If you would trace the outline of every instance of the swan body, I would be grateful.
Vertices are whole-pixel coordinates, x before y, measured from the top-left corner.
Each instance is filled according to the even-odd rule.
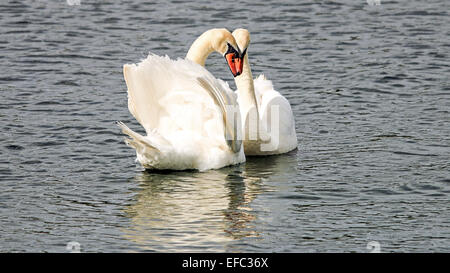
[[[202,171],[245,162],[245,156],[242,142],[239,138],[241,128],[230,121],[227,106],[237,107],[237,101],[236,96],[226,83],[216,78],[202,66],[195,62],[203,62],[213,50],[223,54],[227,53],[227,46],[237,48],[234,39],[228,31],[221,29],[214,29],[204,33],[194,42],[185,59],[173,60],[169,58],[150,54],[146,59],[137,64],[125,64],[123,68],[124,76],[128,90],[128,109],[146,131],[146,136],[136,133],[120,122],[118,124],[124,133],[130,137],[125,140],[127,144],[136,150],[137,159],[145,169],[166,169],[175,170],[196,169]]]
[[[237,29],[232,33],[241,50],[243,50],[243,62],[242,73],[234,78],[237,88],[238,102],[240,109],[242,121],[244,141],[244,149],[246,155],[265,155],[280,154],[288,152],[297,148],[297,140],[294,117],[289,101],[283,96],[278,91],[274,90],[272,82],[263,75],[253,79],[247,53],[249,42],[250,44],[250,33],[245,29]]]

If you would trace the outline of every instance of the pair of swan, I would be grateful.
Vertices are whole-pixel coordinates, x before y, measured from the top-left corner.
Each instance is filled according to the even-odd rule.
[[[253,80],[249,63],[247,50],[250,42],[249,32],[244,29],[237,29],[231,34],[227,29],[213,29],[207,31],[195,40],[184,59],[172,60],[167,56],[150,55],[138,64],[125,64],[123,68],[124,76],[128,90],[128,109],[146,131],[146,136],[136,133],[121,122],[117,123],[128,137],[125,142],[136,150],[137,159],[145,169],[169,169],[173,170],[196,169],[202,171],[245,162],[245,155],[265,155],[285,153],[298,147],[293,116],[290,104],[282,95],[273,89],[272,83],[262,75]],[[214,51],[223,55],[234,77],[238,90],[234,93],[226,82],[216,78],[204,68],[207,57]]]

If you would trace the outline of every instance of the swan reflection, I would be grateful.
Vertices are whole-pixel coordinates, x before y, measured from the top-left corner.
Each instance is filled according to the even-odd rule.
[[[137,243],[143,250],[160,251],[227,251],[233,248],[229,244],[237,239],[245,237],[260,237],[255,222],[258,216],[252,208],[252,202],[262,193],[276,190],[270,183],[269,178],[295,170],[295,166],[296,154],[287,155],[256,158],[250,158],[245,164],[206,172],[172,172],[163,174],[144,172],[140,173],[133,179],[138,185],[134,202],[125,209],[126,216],[130,218],[130,225],[123,230],[125,238]]]

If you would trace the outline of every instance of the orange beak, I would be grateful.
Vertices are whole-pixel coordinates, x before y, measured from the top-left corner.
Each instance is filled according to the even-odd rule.
[[[234,77],[235,77],[241,74],[242,72],[242,68],[239,64],[239,68],[237,67],[236,62],[239,62],[240,64],[240,58],[236,57],[236,54],[234,53],[229,53],[225,55],[225,57],[227,61],[227,63]]]
[[[243,59],[239,57],[240,58],[235,58],[235,63],[234,61],[236,71],[238,74],[238,75],[242,74],[243,68]]]

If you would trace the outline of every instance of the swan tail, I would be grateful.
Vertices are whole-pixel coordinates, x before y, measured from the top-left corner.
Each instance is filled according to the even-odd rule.
[[[263,80],[267,80],[267,78],[264,74],[260,74],[257,79]]]
[[[257,94],[258,92],[261,96],[262,95],[268,91],[273,91],[274,89],[272,81],[268,79],[267,78],[265,75],[261,74],[256,78],[254,79],[254,83]]]
[[[135,132],[129,128],[123,123],[119,121],[117,124],[121,129],[123,133],[130,137],[131,138],[125,138],[125,143],[129,146],[133,147],[136,151],[138,155],[146,155],[147,158],[150,154],[150,157],[155,158],[160,154],[160,150],[157,147],[156,143],[154,143],[147,137],[145,137]]]

